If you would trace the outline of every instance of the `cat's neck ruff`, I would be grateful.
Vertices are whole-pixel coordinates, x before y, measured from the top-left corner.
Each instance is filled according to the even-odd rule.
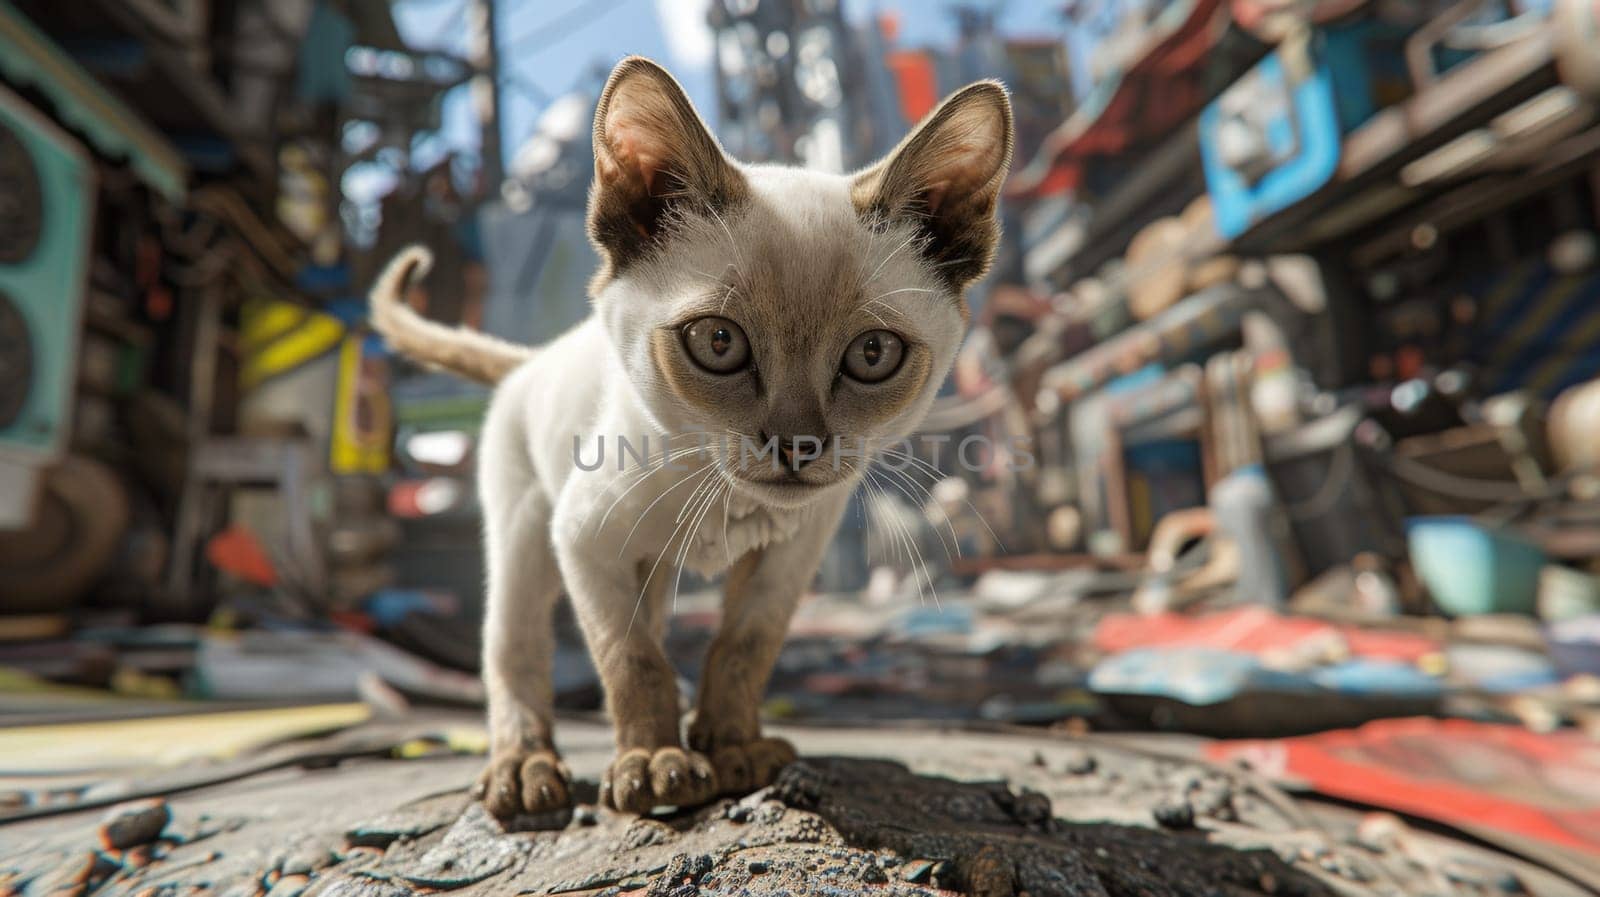
[[[696,529],[685,556],[685,567],[702,576],[711,576],[724,571],[745,554],[794,537],[809,516],[810,508],[775,508],[735,489],[727,498],[722,507],[711,507],[702,525]]]

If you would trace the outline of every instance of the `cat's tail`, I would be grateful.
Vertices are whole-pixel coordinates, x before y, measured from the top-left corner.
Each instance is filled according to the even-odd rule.
[[[432,264],[432,255],[424,247],[413,245],[403,250],[391,261],[377,280],[369,296],[370,319],[373,326],[395,350],[420,363],[487,384],[495,384],[534,355],[534,348],[515,344],[465,327],[452,327],[422,318],[405,302],[404,293],[414,278],[423,276]]]

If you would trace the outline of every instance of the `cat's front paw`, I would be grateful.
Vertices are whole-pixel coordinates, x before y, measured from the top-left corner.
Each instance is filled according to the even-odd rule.
[[[742,795],[771,784],[782,769],[797,758],[797,751],[786,739],[772,737],[758,737],[748,742],[725,744],[710,751],[711,760],[724,795]]]
[[[491,814],[503,821],[522,813],[543,814],[571,808],[572,803],[570,793],[570,773],[557,754],[549,750],[522,750],[496,751],[477,781],[473,796],[482,800]]]
[[[654,749],[636,748],[623,751],[613,760],[602,780],[600,801],[620,811],[643,814],[658,806],[691,807],[708,802],[718,795],[718,780],[712,763],[705,755],[673,746]]]

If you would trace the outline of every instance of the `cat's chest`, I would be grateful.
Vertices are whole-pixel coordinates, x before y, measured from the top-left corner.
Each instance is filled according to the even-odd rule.
[[[804,511],[772,508],[733,494],[722,501],[714,502],[703,509],[685,548],[684,567],[705,577],[722,572],[744,554],[792,538],[799,530],[804,521]]]

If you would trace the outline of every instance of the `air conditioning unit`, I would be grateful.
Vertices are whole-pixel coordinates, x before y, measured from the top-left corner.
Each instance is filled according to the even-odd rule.
[[[80,144],[12,91],[0,86],[0,530],[27,526],[41,469],[60,458],[68,438],[78,362],[78,343],[86,289],[96,181],[93,162]]]

